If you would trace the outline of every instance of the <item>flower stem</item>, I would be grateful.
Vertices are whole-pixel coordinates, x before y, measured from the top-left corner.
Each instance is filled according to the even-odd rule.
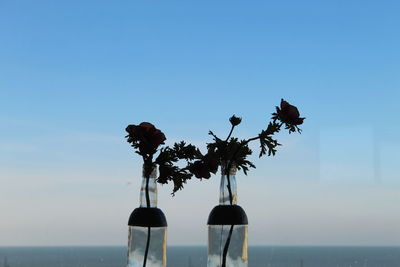
[[[232,237],[233,229],[234,225],[232,224],[230,227],[230,229],[224,246],[222,258],[222,263],[221,267],[226,267],[226,260],[229,247],[231,238]],[[233,196],[231,186],[230,178],[230,174],[231,162],[229,162],[226,166],[225,170],[227,179],[227,187],[229,194],[230,205],[233,205]],[[221,233],[221,238],[222,236],[222,231]]]
[[[149,248],[150,242],[151,231],[151,227],[148,227],[147,239],[145,252],[144,256],[143,267],[146,267],[147,260]]]
[[[232,234],[234,225],[231,225],[230,228],[228,235],[223,251],[223,256],[222,263],[221,267],[226,267],[226,260],[229,247]]]
[[[249,143],[250,142],[261,138],[261,137],[259,134],[258,136],[251,138],[250,138],[243,143],[242,146],[244,146],[244,145]],[[267,135],[272,135],[277,132],[279,132],[281,127],[282,127],[283,123],[280,123],[277,131],[267,133],[269,134]],[[240,148],[236,151],[240,150],[241,147],[238,147]]]
[[[226,175],[227,177],[227,187],[229,194],[230,205],[234,204],[233,203],[233,198],[231,186],[230,180],[230,176],[229,169]]]
[[[147,238],[145,252],[144,256],[143,267],[146,267],[147,260],[149,248],[150,242],[151,232],[151,228],[149,225],[147,233]],[[150,203],[149,188],[149,177],[146,177],[146,186],[145,190],[146,196],[146,204],[147,208],[150,208]]]
[[[149,182],[152,170],[152,156],[146,161],[145,159],[145,173],[146,185],[145,189],[146,203],[146,208],[151,208],[150,203],[149,186]],[[149,250],[150,241],[151,235],[151,228],[149,225],[147,233],[147,238],[145,252],[144,256],[143,267],[146,267],[148,254]]]
[[[225,141],[226,142],[227,142],[232,134],[235,127],[236,126],[232,125],[231,129]]]
[[[146,204],[147,208],[150,208],[150,203],[149,188],[149,179],[151,178],[147,177],[145,178],[146,180],[146,185],[145,192],[146,200]]]
[[[150,208],[150,204],[149,187],[149,181],[151,174],[153,170],[153,157],[152,155],[148,157],[144,157],[143,155],[144,165],[144,176],[146,180],[145,194],[146,198],[146,204],[147,208]]]

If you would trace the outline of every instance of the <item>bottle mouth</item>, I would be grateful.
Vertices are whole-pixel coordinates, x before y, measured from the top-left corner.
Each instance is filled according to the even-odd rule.
[[[222,163],[221,166],[221,174],[224,175],[236,175],[237,169],[236,165],[234,164],[232,164],[229,170],[229,172],[226,168],[227,164],[226,163]]]
[[[153,178],[153,179],[157,178],[157,168],[158,167],[154,166],[150,175],[149,178]],[[143,164],[142,172],[142,176],[143,178],[147,178],[145,172],[145,167]]]

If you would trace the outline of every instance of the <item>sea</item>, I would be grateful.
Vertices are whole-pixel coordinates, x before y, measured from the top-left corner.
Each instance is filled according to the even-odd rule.
[[[249,248],[249,267],[400,267],[400,247],[289,247],[259,246]],[[0,267],[126,267],[126,247],[0,247]],[[207,251],[206,247],[196,246],[177,247],[169,247],[167,253],[168,267],[206,267],[207,263]]]

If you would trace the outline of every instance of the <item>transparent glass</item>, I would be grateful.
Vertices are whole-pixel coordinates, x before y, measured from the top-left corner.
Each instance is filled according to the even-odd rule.
[[[224,249],[229,233],[232,227],[232,233],[231,238],[227,252],[225,264],[225,267],[248,267],[248,225],[209,225],[208,228],[209,237],[208,238],[208,267],[219,267],[223,266],[223,255]]]
[[[248,267],[248,225],[208,225],[208,260],[207,267]],[[219,205],[236,205],[237,202],[236,168],[233,168],[227,172],[222,167],[222,172],[220,186]]]
[[[127,265],[129,267],[166,267],[166,254],[167,232],[167,227],[155,227],[129,226]],[[143,177],[140,193],[140,208],[157,208],[157,183],[155,178],[157,177],[156,169],[155,168],[149,178]]]
[[[128,267],[166,267],[166,255],[167,227],[147,227],[130,226],[129,231],[128,258]],[[145,263],[145,256],[147,241],[149,241],[147,259]]]
[[[155,178],[150,177],[149,179],[143,178],[142,181],[140,195],[140,207],[149,207],[153,208],[157,207],[157,183]],[[148,191],[149,203],[147,203],[146,192],[146,186],[148,186]]]
[[[220,188],[219,204],[222,205],[228,205],[237,204],[237,192],[236,177],[233,173],[235,172],[231,172],[231,175],[229,175],[229,181],[228,179],[228,175],[223,174],[221,177]],[[231,191],[231,195],[229,191],[229,189]]]

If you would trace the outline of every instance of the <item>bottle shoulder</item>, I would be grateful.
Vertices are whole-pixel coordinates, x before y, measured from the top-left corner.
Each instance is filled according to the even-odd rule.
[[[248,223],[247,215],[242,207],[238,205],[219,205],[214,207],[210,213],[207,224],[210,225],[247,225]]]
[[[166,227],[167,225],[167,221],[165,216],[161,209],[157,208],[149,208],[139,207],[139,208],[134,209],[129,218],[128,225],[131,226],[153,227]]]

